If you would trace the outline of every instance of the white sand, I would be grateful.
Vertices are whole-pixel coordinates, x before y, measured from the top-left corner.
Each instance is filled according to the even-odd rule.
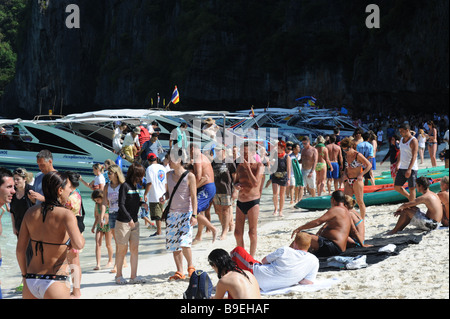
[[[352,271],[326,272],[319,272],[317,280],[337,278],[341,281],[328,289],[314,292],[298,292],[285,295],[263,296],[263,298],[320,299],[383,299],[387,298],[398,299],[449,299],[449,232],[448,228],[434,231],[426,235],[419,244],[409,246],[398,254],[367,268]],[[84,251],[81,257],[83,269],[82,286],[82,298],[87,299],[180,299],[188,285],[188,281],[169,282],[168,278],[175,273],[175,264],[171,254],[165,252],[164,236],[157,238],[147,238],[153,231],[145,229],[141,223],[141,235],[138,273],[148,281],[144,284],[119,286],[114,283],[114,275],[107,269],[96,271],[91,270],[95,265],[95,251]],[[258,248],[255,258],[260,260],[269,253],[282,246],[290,244],[292,231],[297,227],[322,215],[326,211],[309,211],[290,208],[287,200],[283,218],[272,216],[273,207],[270,187],[264,190],[261,205],[258,233]],[[385,233],[393,228],[397,220],[392,214],[399,205],[369,206],[366,213],[366,239],[386,237]],[[233,234],[229,233],[228,239],[212,244],[210,235],[206,234],[202,242],[192,248],[195,268],[208,271],[214,284],[217,284],[217,276],[208,264],[207,256],[214,248],[222,248],[229,251],[236,247]],[[410,226],[398,234],[411,236],[423,233]],[[221,227],[212,208],[212,222],[220,231]],[[389,168],[387,163],[376,170],[376,175]],[[130,267],[124,269],[124,277],[129,279]],[[103,264],[106,264],[106,250],[103,246]],[[421,168],[431,166],[428,158]],[[249,241],[246,235],[246,248],[248,249]],[[444,165],[439,160],[438,165]]]
[[[385,298],[402,299],[406,298],[417,299],[427,299],[432,298],[449,299],[449,228],[428,233],[419,244],[409,246],[399,254],[367,268],[354,271],[320,272],[317,278],[319,280],[336,277],[341,281],[329,289],[315,292],[292,293],[285,295],[272,296],[263,298],[360,299],[368,298],[372,299]],[[178,282],[169,282],[167,278],[175,272],[175,265],[171,254],[163,253],[156,255],[148,255],[140,256],[138,274],[147,278],[147,284],[118,286],[113,281],[113,275],[106,270],[97,272],[89,271],[83,275],[82,286],[83,298],[149,298],[180,299],[188,285],[188,281]],[[258,232],[258,247],[256,259],[260,260],[269,253],[284,245],[290,244],[292,230],[309,221],[322,215],[325,211],[312,212],[290,208],[285,209],[284,218],[271,216],[273,209],[271,188],[264,190],[263,194]],[[369,206],[366,213],[366,239],[385,237],[385,233],[393,228],[397,219],[391,214],[399,205]],[[205,235],[203,242],[193,247],[194,263],[197,269],[207,270],[214,284],[217,284],[217,276],[208,264],[207,256],[214,248],[222,248],[229,251],[235,248],[235,238],[231,232],[227,239],[212,244],[210,235]],[[152,245],[153,249],[164,250],[164,237],[157,239],[144,238],[141,242],[141,246]],[[408,226],[401,234],[416,235],[422,233]],[[216,215],[212,213],[215,226],[221,229]],[[428,160],[420,168],[430,166]],[[125,276],[129,276],[129,267],[124,272]],[[246,237],[246,249],[250,243]],[[143,230],[142,235],[150,232]],[[387,168],[386,163],[383,168]]]

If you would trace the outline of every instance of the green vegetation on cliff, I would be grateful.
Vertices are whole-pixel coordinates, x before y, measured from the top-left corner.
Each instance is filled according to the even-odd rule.
[[[20,27],[19,22],[25,11],[26,4],[27,0],[2,0],[0,3],[0,99],[3,94],[6,86],[13,78],[15,73],[15,66],[17,58],[18,36],[17,37]]]

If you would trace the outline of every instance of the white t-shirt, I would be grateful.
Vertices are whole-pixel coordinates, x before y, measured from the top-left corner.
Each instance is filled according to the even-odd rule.
[[[149,191],[148,195],[148,199],[149,203],[158,203],[160,198],[166,193],[166,185],[167,181],[166,176],[166,171],[165,167],[159,164],[152,164],[147,168],[146,173],[146,179],[147,183],[151,183],[152,184]]]
[[[265,291],[289,287],[298,284],[301,280],[306,279],[314,282],[316,278],[319,267],[319,262],[318,258],[310,253],[294,249],[286,246],[279,249],[267,256],[266,259],[269,264],[255,264],[253,267],[253,272],[262,290]]]
[[[101,174],[97,175],[94,179],[94,186],[97,186],[101,184],[105,185],[106,183],[106,182],[105,178],[103,174]]]
[[[139,146],[140,146],[139,141],[138,135],[136,135],[133,139],[132,133],[127,133],[124,139],[123,143],[123,147],[130,146],[135,144]]]

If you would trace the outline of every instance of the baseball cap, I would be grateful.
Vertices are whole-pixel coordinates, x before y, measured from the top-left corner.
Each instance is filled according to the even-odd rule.
[[[149,153],[147,156],[147,159],[150,161],[155,161],[157,159],[157,155],[153,153]]]

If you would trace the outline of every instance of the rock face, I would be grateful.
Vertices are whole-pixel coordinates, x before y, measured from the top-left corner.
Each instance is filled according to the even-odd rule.
[[[203,0],[95,0],[49,0],[49,5],[44,10],[37,1],[30,2],[22,49],[19,53],[15,80],[8,86],[0,106],[1,114],[25,117],[49,111],[65,114],[97,109],[120,107],[149,107],[152,98],[155,102],[157,93],[168,102],[175,84],[180,89],[181,103],[174,108],[247,108],[251,105],[294,106],[296,97],[314,94],[322,105],[351,107],[378,111],[404,107],[418,111],[440,111],[449,105],[449,60],[448,1],[436,0],[422,1],[390,0],[378,1],[381,13],[381,29],[369,29],[365,26],[367,1],[330,0],[251,0],[245,1]],[[80,29],[67,29],[65,7],[75,2],[80,7],[81,25]]]

